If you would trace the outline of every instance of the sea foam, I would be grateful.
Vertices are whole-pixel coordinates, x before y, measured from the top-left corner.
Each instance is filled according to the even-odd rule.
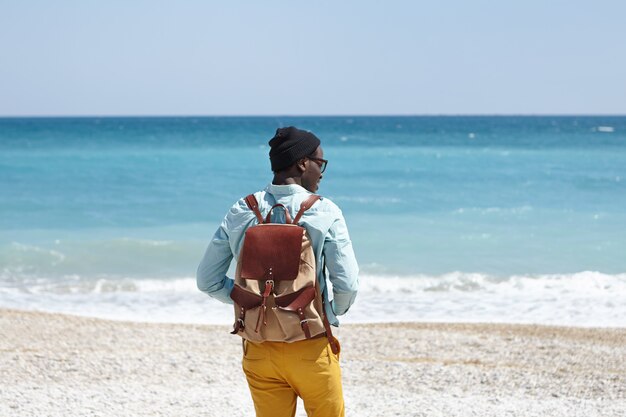
[[[626,302],[623,296],[626,291],[626,274],[612,275],[589,271],[571,274],[517,275],[501,277],[477,273],[453,272],[437,276],[422,275],[398,276],[364,275],[360,277],[360,290],[355,303],[342,321],[348,323],[421,321],[450,322],[496,322],[611,327],[626,327]],[[194,278],[146,279],[117,277],[83,278],[73,275],[52,279],[37,277],[9,280],[6,274],[0,274],[3,282],[0,288],[0,307],[59,312],[121,320],[161,322],[230,324],[232,320],[232,307],[213,300],[198,290]]]

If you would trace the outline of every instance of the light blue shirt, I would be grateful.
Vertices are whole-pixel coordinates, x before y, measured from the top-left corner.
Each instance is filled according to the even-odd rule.
[[[326,198],[322,198],[304,213],[299,223],[308,232],[317,261],[317,276],[321,291],[325,300],[326,312],[329,322],[336,326],[340,325],[336,317],[346,313],[355,300],[358,287],[358,267],[345,221],[341,211],[333,202]],[[199,289],[214,298],[225,303],[233,304],[229,295],[235,282],[226,275],[233,257],[237,259],[241,249],[245,232],[247,228],[258,223],[257,218],[242,198],[232,206],[214,235],[197,270],[197,284]],[[300,185],[276,185],[270,184],[264,190],[254,194],[259,204],[259,209],[264,217],[273,205],[280,203],[288,209],[293,220],[302,202],[312,194]],[[324,261],[332,284],[333,300],[328,303],[328,289],[323,269]],[[275,209],[272,216],[275,221],[284,222],[282,209]]]

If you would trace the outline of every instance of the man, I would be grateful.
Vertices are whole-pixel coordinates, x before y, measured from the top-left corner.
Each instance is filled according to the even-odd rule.
[[[247,379],[258,417],[294,417],[297,395],[302,398],[308,415],[316,417],[336,417],[345,415],[338,355],[332,352],[326,337],[313,338],[290,343],[280,342],[244,343],[243,369]],[[328,321],[335,326],[339,324],[336,316],[345,314],[355,299],[358,285],[358,268],[344,218],[339,208],[327,198],[320,198],[302,217],[299,223],[308,232],[316,259],[317,275]],[[272,183],[263,190],[254,194],[261,212],[265,215],[274,204],[282,204],[287,208],[293,218],[300,208],[300,204],[317,191],[327,164],[319,140],[314,134],[292,127],[277,129],[275,136],[269,141],[271,166],[274,176]],[[246,229],[258,223],[257,218],[242,197],[229,211],[212,239],[198,268],[197,283],[200,290],[223,302],[233,304],[230,295],[235,281],[225,276],[233,257],[237,259],[241,250]],[[328,269],[334,299],[329,303],[323,265]]]

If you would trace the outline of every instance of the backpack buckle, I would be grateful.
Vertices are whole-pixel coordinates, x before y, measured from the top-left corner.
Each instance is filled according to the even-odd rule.
[[[308,323],[308,319],[303,319],[300,321],[301,327],[305,334],[306,339],[311,339],[311,336],[309,327]]]
[[[269,279],[265,281],[265,288],[263,294],[262,293],[263,299],[263,305],[265,305],[265,300],[270,294],[274,288],[274,281],[271,279]]]

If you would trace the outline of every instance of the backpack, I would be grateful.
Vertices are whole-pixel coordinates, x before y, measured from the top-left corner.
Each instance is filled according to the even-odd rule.
[[[328,338],[332,351],[338,355],[339,346],[331,331],[324,309],[324,303],[318,283],[316,261],[310,238],[305,228],[297,224],[303,214],[321,198],[317,195],[312,195],[302,203],[296,216],[292,221],[288,210],[281,204],[274,205],[264,219],[259,210],[256,198],[251,194],[245,198],[246,203],[256,216],[258,224],[250,227],[246,230],[235,273],[235,283],[230,295],[234,302],[235,316],[234,330],[230,334],[238,334],[244,339],[254,342],[274,341],[293,342],[312,338],[324,334]],[[283,208],[285,215],[285,223],[271,223],[271,215],[275,208]]]

